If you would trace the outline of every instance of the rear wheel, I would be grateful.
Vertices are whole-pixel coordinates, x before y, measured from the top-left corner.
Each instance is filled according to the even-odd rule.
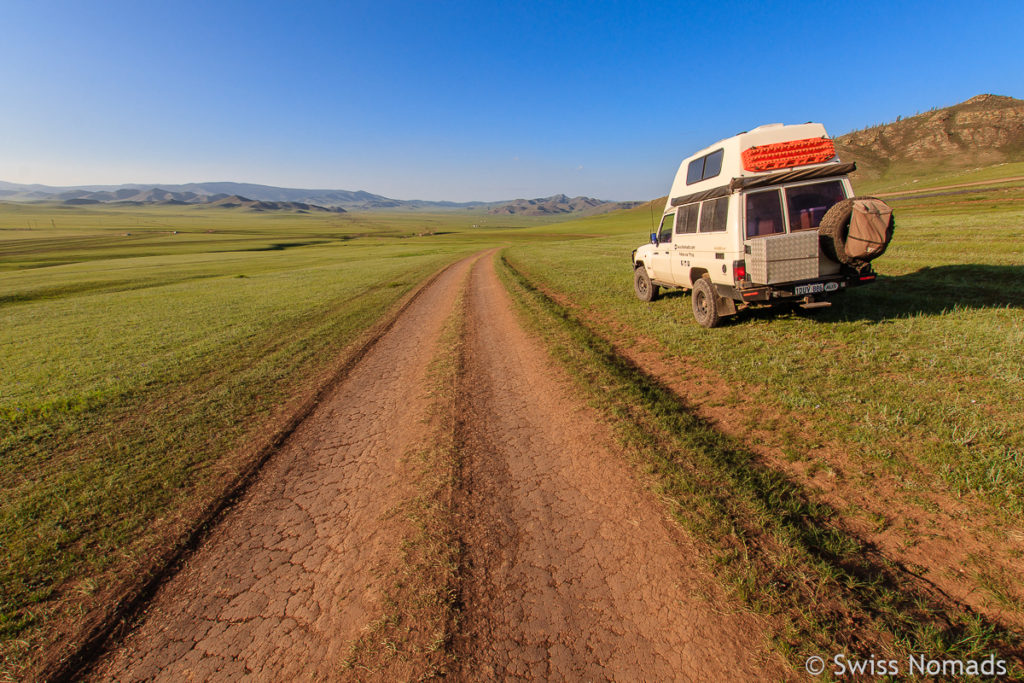
[[[695,319],[702,326],[706,328],[713,328],[719,325],[721,321],[721,317],[718,312],[717,302],[718,296],[713,284],[706,278],[701,278],[694,283],[692,295],[692,306]]]
[[[637,297],[642,301],[649,302],[655,299],[658,294],[658,286],[652,283],[644,267],[640,266],[635,268],[634,279],[634,287]]]

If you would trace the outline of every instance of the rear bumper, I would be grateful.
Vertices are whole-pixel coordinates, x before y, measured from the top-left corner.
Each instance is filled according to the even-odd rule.
[[[766,303],[807,297],[824,298],[841,291],[873,282],[877,278],[874,272],[860,274],[826,277],[800,282],[758,286],[748,284],[744,287],[736,287],[725,285],[717,285],[719,294],[739,302],[752,303]],[[823,287],[818,291],[810,291],[803,289],[820,283]]]

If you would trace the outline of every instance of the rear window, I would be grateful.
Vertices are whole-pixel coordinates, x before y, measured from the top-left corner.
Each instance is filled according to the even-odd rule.
[[[746,198],[746,234],[747,238],[783,233],[785,232],[782,209],[781,195],[779,190],[766,191],[748,194]]]
[[[822,218],[827,210],[836,203],[846,198],[842,183],[837,180],[785,188],[786,198],[789,216],[790,231],[814,229],[818,228]]]

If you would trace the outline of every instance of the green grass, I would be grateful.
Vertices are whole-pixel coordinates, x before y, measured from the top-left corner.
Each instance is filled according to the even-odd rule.
[[[556,217],[493,216],[477,211],[453,211],[433,213],[386,212],[329,214],[263,213],[198,206],[69,206],[51,203],[21,204],[0,202],[0,270],[49,266],[97,259],[104,260],[154,255],[211,254],[242,251],[283,250],[314,244],[336,244],[360,237],[408,238],[426,234],[445,242],[460,242],[471,237],[494,240],[496,236],[524,226],[541,226],[560,219]]]
[[[1005,178],[1024,176],[1024,162],[1009,162],[984,167],[937,169],[927,166],[906,165],[889,171],[881,177],[859,177],[860,174],[854,174],[853,179],[854,188],[859,195],[892,192],[904,192],[976,182],[997,182]]]
[[[530,282],[564,294],[587,314],[587,334],[601,335],[603,321],[618,321],[656,347],[705,365],[728,381],[757,385],[774,409],[848,445],[852,456],[903,472],[910,496],[933,488],[978,499],[1018,522],[1024,512],[1019,491],[1024,479],[1021,395],[1024,336],[1024,208],[995,190],[966,207],[941,198],[900,200],[896,242],[878,263],[878,283],[848,293],[839,306],[815,317],[753,314],[711,332],[693,323],[685,296],[669,296],[646,306],[632,297],[628,259],[660,215],[663,200],[625,212],[558,224],[550,218],[495,217],[472,213],[331,215],[261,214],[193,207],[76,207],[0,204],[0,487],[0,678],[18,675],[58,645],[66,647],[75,621],[110,602],[109,587],[148,571],[153,557],[178,541],[202,507],[221,492],[291,405],[309,395],[355,340],[415,285],[448,262],[484,247],[507,244],[509,262]],[[818,561],[806,548],[824,547],[837,558],[847,558],[855,546],[828,531],[813,545],[804,543],[831,515],[765,474],[732,469],[738,447],[708,442],[710,458],[698,475],[741,478],[747,492],[741,518],[762,520],[712,553],[741,590],[753,590],[763,576],[744,548],[766,534],[781,539],[769,555],[805,568]],[[626,384],[622,396],[633,396],[659,433],[693,430],[691,448],[709,438],[701,427],[660,412],[660,389]],[[985,576],[986,590],[1012,605],[1016,593],[1001,588],[1004,578]],[[753,497],[751,482],[763,482],[789,512]],[[716,502],[701,503],[713,528],[723,519]],[[859,580],[833,575],[828,586]],[[813,603],[796,602],[793,609],[813,612]],[[787,447],[796,456],[804,445],[797,440]]]
[[[658,348],[712,369],[724,379],[761,387],[760,399],[830,438],[848,444],[852,456],[883,461],[925,478],[918,485],[939,486],[956,495],[978,494],[998,509],[1020,518],[1024,513],[1024,436],[1019,427],[1024,418],[1020,396],[1024,390],[1024,226],[1024,209],[1011,201],[984,212],[920,209],[897,213],[896,240],[875,266],[881,276],[875,284],[847,292],[832,309],[812,315],[746,312],[722,328],[708,331],[693,323],[688,296],[672,293],[649,305],[638,303],[631,290],[629,253],[644,240],[644,216],[637,211],[621,224],[630,234],[586,240],[511,247],[508,259],[531,280],[565,295],[581,310],[593,311],[599,319],[623,323]],[[592,230],[595,222],[564,223],[563,229]]]
[[[814,499],[780,473],[760,463],[747,446],[697,417],[672,391],[625,360],[606,339],[592,329],[588,314],[555,302],[506,260],[502,277],[539,335],[543,336],[553,353],[569,370],[582,393],[612,418],[612,426],[626,450],[652,477],[657,494],[668,503],[671,514],[701,542],[704,557],[734,595],[769,617],[776,647],[796,668],[808,655],[839,651],[867,656],[922,654],[955,658],[978,658],[994,651],[1009,654],[1016,648],[1016,636],[974,615],[948,612],[936,595],[890,567],[885,560],[833,522],[837,512]]]

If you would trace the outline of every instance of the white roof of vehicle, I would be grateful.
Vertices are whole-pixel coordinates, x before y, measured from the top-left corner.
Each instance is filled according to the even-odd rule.
[[[719,141],[686,158],[679,167],[669,194],[666,210],[670,208],[672,198],[708,190],[729,184],[731,179],[739,177],[763,175],[772,171],[753,172],[744,169],[741,157],[742,152],[752,147],[782,142],[812,138],[828,137],[824,126],[819,123],[810,123],[791,125],[774,123],[759,126],[754,129]],[[690,162],[720,149],[724,152],[720,174],[687,185],[687,173]],[[837,157],[826,163],[838,163]]]

